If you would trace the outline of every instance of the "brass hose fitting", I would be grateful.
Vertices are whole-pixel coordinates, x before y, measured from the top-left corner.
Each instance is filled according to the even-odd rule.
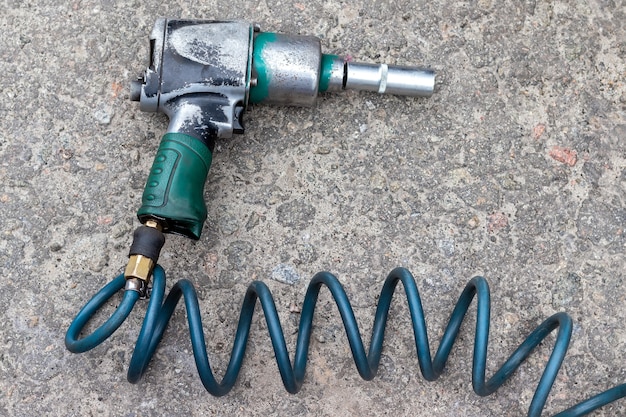
[[[147,293],[148,287],[153,270],[157,263],[160,252],[165,240],[161,224],[155,220],[151,219],[144,222],[146,223],[135,230],[133,237],[133,241],[129,253],[129,259],[124,274],[126,281],[125,290],[138,291],[143,298],[147,297]]]

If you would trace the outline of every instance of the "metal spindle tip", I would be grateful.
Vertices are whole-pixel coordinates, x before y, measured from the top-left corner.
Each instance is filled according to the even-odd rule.
[[[419,97],[429,97],[433,94],[435,85],[435,75],[434,71],[415,67],[401,66],[393,66],[385,64],[369,64],[348,62],[346,65],[346,72],[345,89],[352,89],[379,92],[377,93]]]

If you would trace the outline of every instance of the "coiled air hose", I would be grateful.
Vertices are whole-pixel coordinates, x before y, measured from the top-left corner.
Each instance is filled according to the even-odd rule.
[[[553,330],[558,329],[554,347],[529,407],[528,416],[540,416],[567,350],[572,332],[572,319],[566,313],[558,313],[547,319],[529,335],[495,374],[486,382],[486,360],[490,320],[490,295],[487,281],[481,277],[474,277],[465,287],[453,311],[433,360],[431,356],[423,308],[415,281],[410,272],[403,268],[396,268],[388,276],[381,291],[375,316],[369,348],[367,353],[350,303],[344,290],[337,278],[328,272],[320,272],[312,278],[303,301],[294,360],[292,365],[275,304],[269,289],[264,283],[257,281],[250,284],[244,298],[229,363],[221,383],[217,381],[211,367],[207,353],[196,291],[190,281],[183,279],[177,282],[165,299],[165,272],[158,264],[154,271],[153,287],[145,318],[129,365],[128,380],[132,383],[138,382],[146,369],[161,339],[178,301],[184,296],[194,357],[201,381],[208,392],[216,396],[226,395],[235,384],[244,358],[256,302],[260,300],[282,381],[288,392],[296,394],[300,389],[304,379],[315,308],[320,290],[324,285],[329,289],[340,313],[357,369],[363,379],[370,380],[375,377],[380,362],[386,325],[392,298],[398,283],[402,283],[409,307],[420,370],[425,379],[432,382],[441,375],[472,300],[477,296],[477,314],[473,361],[472,382],[474,391],[481,396],[486,396],[497,390],[532,352]],[[111,335],[129,315],[140,295],[135,291],[126,291],[119,306],[110,318],[90,335],[79,340],[80,333],[92,316],[118,291],[125,286],[125,277],[120,275],[102,289],[83,307],[69,327],[64,342],[70,351],[77,353],[93,349]],[[586,415],[596,409],[626,396],[626,382],[594,396],[556,415],[555,417],[574,417]]]

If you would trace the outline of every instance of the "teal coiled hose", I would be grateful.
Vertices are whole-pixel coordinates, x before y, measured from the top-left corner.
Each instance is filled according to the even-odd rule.
[[[402,283],[408,302],[420,370],[425,379],[432,381],[437,379],[442,373],[465,316],[475,296],[477,297],[477,314],[473,361],[472,382],[474,391],[481,396],[489,395],[498,389],[531,353],[553,330],[558,329],[555,345],[529,407],[528,416],[540,416],[566,353],[572,333],[572,320],[566,313],[556,313],[535,329],[491,378],[486,380],[486,360],[490,321],[490,295],[487,281],[481,277],[474,277],[465,287],[453,311],[434,358],[431,356],[423,308],[415,280],[409,271],[403,268],[395,268],[388,276],[381,291],[375,316],[369,348],[367,353],[350,303],[343,288],[335,276],[327,272],[317,273],[311,281],[303,302],[293,365],[290,359],[275,303],[268,287],[258,280],[250,284],[244,298],[229,364],[222,380],[218,382],[213,374],[207,353],[198,300],[192,283],[184,279],[177,282],[165,298],[165,272],[158,264],[154,271],[152,291],[145,318],[129,365],[128,380],[133,383],[138,382],[146,369],[161,339],[176,306],[182,295],[186,307],[194,357],[202,383],[208,392],[216,396],[226,395],[235,384],[243,361],[257,298],[261,303],[282,381],[288,392],[297,394],[304,379],[315,307],[321,287],[329,289],[341,315],[356,367],[362,378],[370,381],[376,375],[381,356],[386,325],[392,298],[398,283]],[[125,277],[121,274],[94,296],[80,311],[68,329],[65,340],[66,347],[72,352],[79,353],[92,349],[109,337],[129,315],[140,295],[134,291],[126,291],[120,305],[110,318],[90,335],[80,339],[80,333],[92,316],[116,293],[125,286]],[[626,382],[592,397],[556,415],[555,417],[578,417],[626,396]]]

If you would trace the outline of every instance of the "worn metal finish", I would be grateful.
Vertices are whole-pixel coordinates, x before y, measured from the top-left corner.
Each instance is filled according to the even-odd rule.
[[[346,66],[345,60],[340,57],[332,57],[332,60],[330,68],[330,75],[328,81],[328,87],[326,91],[340,91],[344,89],[345,74]]]
[[[265,77],[267,95],[263,98],[263,102],[283,105],[312,106],[317,98],[320,75],[320,65],[322,57],[320,41],[317,37],[277,34],[260,34],[268,41],[260,42],[255,42],[255,54],[259,59],[253,60],[253,70],[258,74],[263,73]]]
[[[166,113],[170,119],[168,132],[188,134],[201,140],[212,150],[215,138],[229,138],[235,133],[244,133],[241,117],[249,101],[284,105],[313,106],[321,86],[321,91],[338,91],[344,89],[353,89],[412,96],[430,96],[434,89],[434,72],[420,68],[353,63],[336,56],[322,55],[320,41],[317,37],[260,32],[260,28],[245,22],[158,19],[150,35],[150,64],[138,81],[131,81],[130,94],[131,100],[140,101],[140,110]]]
[[[238,118],[246,102],[250,76],[249,67],[251,48],[252,25],[242,22],[158,19],[150,36],[151,53],[150,65],[146,70],[142,80],[131,83],[131,99],[139,98],[141,110],[163,112],[171,118],[168,132],[189,134],[209,143],[212,137],[229,137],[243,129]]]

